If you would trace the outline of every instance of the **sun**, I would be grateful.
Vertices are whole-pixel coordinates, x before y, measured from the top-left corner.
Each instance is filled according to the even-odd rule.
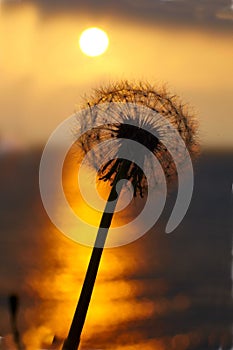
[[[106,32],[99,28],[95,27],[91,27],[83,31],[80,37],[79,43],[81,51],[85,54],[92,57],[98,56],[104,53],[107,49],[109,44],[109,40],[107,35]]]

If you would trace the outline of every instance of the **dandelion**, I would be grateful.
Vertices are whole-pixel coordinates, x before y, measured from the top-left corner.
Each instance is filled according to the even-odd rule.
[[[88,126],[89,131],[85,133],[79,141],[84,152],[87,153],[97,144],[101,145],[103,141],[114,139],[129,139],[135,141],[144,146],[151,152],[151,157],[155,156],[160,161],[165,175],[168,182],[172,183],[176,174],[176,168],[171,155],[164,144],[167,138],[169,138],[170,146],[176,153],[179,152],[179,145],[171,135],[172,131],[168,130],[171,126],[177,131],[184,142],[188,150],[191,157],[195,157],[198,152],[198,146],[196,134],[196,122],[194,118],[190,116],[186,107],[182,105],[177,96],[170,96],[164,89],[156,90],[148,84],[142,84],[134,85],[127,82],[123,82],[104,89],[97,90],[95,96],[86,103],[90,108],[85,110],[85,114],[83,120],[83,130]],[[142,156],[145,168],[150,166],[151,160],[144,154],[138,154],[138,150],[131,148],[126,151],[129,153],[131,161],[125,169],[123,176],[132,183],[134,190],[134,195],[140,194],[141,197],[146,187],[146,181],[144,173],[133,161]],[[99,180],[108,181],[113,184],[116,176],[125,160],[119,159],[118,154],[122,147],[122,143],[120,140],[117,148],[111,150],[113,159],[102,165],[98,172]],[[109,112],[114,123],[109,124],[109,122],[106,118],[106,111],[101,116],[101,111],[98,107],[104,104],[111,107],[111,103],[117,103]],[[103,145],[102,152],[92,152],[90,162],[92,166],[99,163],[98,158],[107,152]],[[94,125],[97,118],[102,120],[102,126],[95,128],[90,127]],[[145,107],[141,115],[142,109],[137,109],[137,106]],[[168,121],[169,125],[164,125],[164,118]],[[182,153],[180,156],[180,162],[184,161]],[[153,170],[151,176],[155,176]],[[157,113],[150,113],[152,111]]]
[[[62,349],[74,350],[78,349],[80,338],[97,273],[108,230],[111,224],[114,208],[111,203],[118,197],[116,186],[119,180],[126,179],[132,184],[135,197],[143,197],[147,190],[148,179],[143,171],[146,167],[150,169],[149,176],[153,179],[155,186],[158,181],[156,174],[156,169],[152,167],[151,157],[155,157],[159,160],[168,183],[174,182],[176,175],[176,165],[172,158],[172,154],[176,153],[180,164],[185,163],[185,157],[178,139],[172,136],[175,131],[183,141],[192,159],[198,154],[198,146],[195,119],[188,113],[187,109],[176,96],[171,96],[163,89],[155,89],[152,85],[142,83],[134,84],[125,81],[106,88],[96,90],[94,95],[86,103],[89,108],[85,108],[80,123],[83,134],[76,142],[89,158],[89,163],[96,168],[99,181],[109,182],[112,187],[101,221],[100,226],[80,297],[74,316],[68,337]],[[131,144],[125,144],[124,140],[132,140],[143,146],[140,151]],[[106,149],[106,141],[114,141],[114,146]],[[99,164],[107,153],[110,159],[103,162],[99,168]],[[138,159],[143,165],[142,169],[138,164]],[[149,150],[149,154],[144,152],[145,148]],[[121,156],[127,153],[127,158]]]

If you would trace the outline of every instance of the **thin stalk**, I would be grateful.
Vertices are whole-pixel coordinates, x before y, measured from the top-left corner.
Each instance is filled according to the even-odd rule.
[[[116,185],[119,180],[125,177],[125,175],[129,166],[129,161],[124,161],[117,175],[114,180],[101,220],[95,243],[90,260],[84,281],[79,299],[73,318],[68,335],[63,345],[62,350],[77,350],[79,346],[80,342],[81,333],[83,328],[87,313],[93,290],[99,266],[102,254],[107,236],[111,223],[114,213],[115,208],[123,185],[120,181],[117,194],[116,189]]]
[[[14,294],[9,296],[10,317],[10,318],[13,336],[14,341],[16,346],[18,350],[23,350],[24,348],[23,344],[21,342],[20,334],[17,325],[17,316],[19,300],[17,295]]]

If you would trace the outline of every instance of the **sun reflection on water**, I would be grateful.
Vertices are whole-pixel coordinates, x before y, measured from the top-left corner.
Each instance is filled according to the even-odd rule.
[[[39,348],[43,342],[55,335],[59,338],[63,339],[66,335],[74,312],[91,251],[91,249],[69,242],[66,238],[60,237],[55,240],[50,234],[50,241],[44,252],[43,263],[44,274],[39,273],[30,278],[30,284],[37,296],[40,302],[34,309],[28,312],[28,317],[34,319],[35,326],[27,331],[24,336],[24,340],[29,349]],[[115,256],[114,251],[105,250],[95,288],[83,333],[83,338],[87,344],[92,344],[92,337],[100,342],[105,332],[113,331],[125,326],[125,324],[150,317],[153,313],[155,308],[153,302],[140,298],[143,287],[140,281],[127,279],[127,275],[133,268],[132,260],[125,250],[125,259]],[[58,235],[54,232],[55,237]]]
[[[38,303],[33,310],[28,310],[26,318],[33,321],[33,326],[25,333],[23,338],[28,350],[39,348],[44,344],[51,344],[53,338],[62,339],[66,337],[81,289],[82,284],[88,264],[92,249],[70,241],[49,224],[44,227],[42,234],[43,246],[40,269],[28,278],[28,284],[37,297]],[[143,286],[141,281],[128,278],[129,274],[133,272],[137,263],[137,251],[129,253],[126,247],[115,249],[106,249],[103,255],[94,291],[82,336],[84,346],[95,346],[96,342],[101,343],[101,339],[105,338],[108,332],[113,333],[125,328],[125,324],[148,318],[153,314],[155,306],[153,302],[141,297]],[[63,186],[67,199],[74,211],[82,211],[84,220],[91,219],[92,224],[98,224],[101,214],[88,207],[81,199],[77,187],[77,178],[76,173],[77,167],[76,160],[72,158],[72,152],[70,152],[71,157],[67,156],[63,174]],[[102,197],[106,196],[107,187],[100,189]],[[123,220],[118,215],[118,223]],[[124,213],[124,218],[128,217]]]
[[[205,244],[205,235],[201,231],[201,239],[197,239],[197,232],[192,230],[193,220],[188,229],[182,229],[174,236],[168,236],[159,231],[162,226],[157,226],[141,239],[127,246],[104,250],[94,291],[82,336],[81,349],[134,350],[172,350],[205,349],[209,347],[216,350],[223,344],[228,350],[232,344],[230,307],[224,278],[218,280],[223,281],[222,286],[215,281],[218,262],[215,257],[220,247],[207,240],[209,249],[216,253],[208,256],[202,249]],[[38,221],[33,222],[36,231],[35,238],[38,242],[38,254],[29,250],[26,254],[31,263],[40,257],[36,265],[37,270],[32,266],[26,280],[27,286],[27,295],[35,303],[23,310],[26,330],[23,335],[23,340],[27,350],[44,349],[60,349],[69,329],[90,257],[92,249],[69,240],[54,227],[37,203],[32,218],[39,217]],[[76,185],[77,164],[71,159],[64,173],[64,187],[67,198],[74,210],[82,209],[84,217],[95,217],[89,212],[85,212],[85,203],[80,204],[80,198]],[[134,210],[130,207],[121,215],[116,216],[115,222],[122,223],[130,218]],[[213,281],[207,278],[212,272],[214,276]],[[94,219],[98,222],[98,214]]]

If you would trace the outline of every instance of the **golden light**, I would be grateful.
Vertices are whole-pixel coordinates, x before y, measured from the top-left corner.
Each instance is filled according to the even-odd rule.
[[[109,40],[107,34],[102,29],[95,27],[91,27],[93,28],[89,28],[82,32],[81,36],[80,37],[79,43],[81,51],[85,54],[92,57],[98,56],[104,53],[107,49],[109,44]]]

